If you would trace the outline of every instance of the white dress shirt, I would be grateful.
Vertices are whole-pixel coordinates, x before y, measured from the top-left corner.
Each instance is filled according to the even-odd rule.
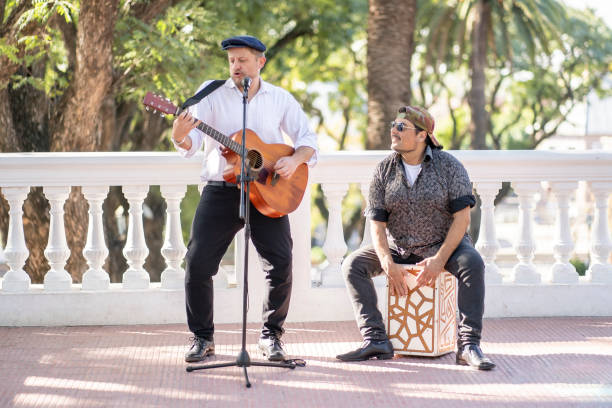
[[[316,151],[308,162],[308,166],[313,166],[317,160],[318,147],[315,133],[309,127],[307,117],[294,97],[288,91],[263,81],[260,77],[260,86],[257,92],[247,105],[246,127],[254,131],[264,143],[285,143],[283,132],[292,140],[295,149],[305,145],[312,148]],[[224,84],[201,101],[189,108],[190,113],[196,118],[223,134],[228,136],[242,129],[243,101],[242,93],[230,77]],[[202,181],[223,181],[223,171],[226,165],[226,160],[220,153],[220,143],[195,128],[189,133],[192,143],[191,149],[187,150],[174,143],[176,149],[185,157],[191,157],[204,145],[204,151],[205,159],[202,166],[201,177]],[[200,86],[199,91],[212,81],[206,81]]]

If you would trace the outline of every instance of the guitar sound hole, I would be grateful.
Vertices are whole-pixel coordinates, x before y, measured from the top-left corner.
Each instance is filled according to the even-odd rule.
[[[262,155],[258,152],[254,150],[249,150],[247,154],[248,160],[249,160],[249,164],[253,170],[259,170],[263,165],[263,159]]]

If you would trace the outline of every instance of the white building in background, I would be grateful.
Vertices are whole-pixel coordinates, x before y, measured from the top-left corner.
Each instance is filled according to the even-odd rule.
[[[560,126],[558,130],[558,134],[543,142],[538,147],[539,150],[597,150],[601,149],[606,150],[612,150],[612,97],[601,99],[593,92],[587,97],[587,101],[576,106],[570,114],[567,121]],[[607,80],[608,87],[612,87],[612,79]]]

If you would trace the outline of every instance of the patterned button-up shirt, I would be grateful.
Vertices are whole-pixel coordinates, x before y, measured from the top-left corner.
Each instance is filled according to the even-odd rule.
[[[398,251],[404,259],[412,254],[425,258],[435,255],[445,239],[453,220],[454,213],[468,206],[473,207],[475,202],[469,177],[463,165],[452,154],[427,146],[421,171],[411,187],[407,181],[400,153],[394,152],[377,165],[370,187],[368,205],[365,214],[369,219],[386,223],[389,246]]]

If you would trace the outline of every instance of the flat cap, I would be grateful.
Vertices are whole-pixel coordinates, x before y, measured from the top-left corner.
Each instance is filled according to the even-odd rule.
[[[266,47],[260,40],[252,36],[244,35],[242,36],[236,36],[228,38],[222,41],[221,44],[222,49],[225,50],[232,48],[236,48],[245,47],[254,49],[263,53],[266,49]]]

